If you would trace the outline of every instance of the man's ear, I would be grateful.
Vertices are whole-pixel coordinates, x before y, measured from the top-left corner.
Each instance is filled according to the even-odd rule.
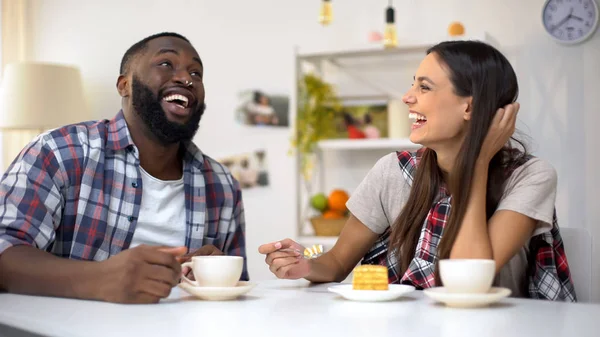
[[[472,97],[467,97],[469,98],[465,98],[465,100],[463,104],[464,106],[463,116],[464,120],[468,121],[471,119],[472,115]]]
[[[128,76],[124,75],[120,75],[118,78],[116,86],[117,90],[121,97],[126,97],[130,96],[130,89],[129,80]]]

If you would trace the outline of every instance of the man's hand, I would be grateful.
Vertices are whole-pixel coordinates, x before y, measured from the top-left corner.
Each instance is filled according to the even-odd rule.
[[[173,286],[177,285],[181,274],[181,266],[177,258],[186,253],[186,247],[179,247],[175,248],[140,245],[134,248],[126,250],[101,263],[101,276],[98,285],[98,289],[101,299],[109,302],[124,303],[156,303],[162,298],[168,297]]]
[[[225,254],[214,245],[205,245],[200,248],[194,252],[184,255],[179,258],[178,259],[181,264],[190,261],[193,256],[200,256],[219,255],[223,255]],[[188,267],[184,267],[181,273],[191,280],[195,280],[194,276],[190,273],[191,269]]]

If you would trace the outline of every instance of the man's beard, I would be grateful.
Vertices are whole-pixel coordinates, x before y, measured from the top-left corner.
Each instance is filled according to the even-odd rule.
[[[144,84],[133,75],[132,82],[132,104],[134,109],[149,130],[161,144],[168,145],[192,140],[199,127],[199,123],[204,112],[205,106],[204,102],[198,102],[191,108],[192,112],[189,120],[183,124],[168,120],[166,114],[161,105],[161,91],[157,96],[153,94],[149,87]]]

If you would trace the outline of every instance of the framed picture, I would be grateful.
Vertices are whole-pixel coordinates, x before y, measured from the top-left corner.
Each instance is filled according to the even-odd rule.
[[[269,174],[267,168],[266,150],[257,150],[250,153],[244,153],[237,155],[216,159],[218,161],[229,169],[233,176],[240,184],[242,189],[246,189],[256,187],[265,187],[269,185]]]
[[[387,100],[354,100],[352,101],[344,101],[341,111],[336,112],[333,126],[336,130],[334,138],[348,138],[352,139],[371,138],[387,138],[389,134],[388,129],[388,104]]]
[[[255,89],[246,91],[240,94],[240,104],[236,112],[236,119],[240,124],[252,126],[262,126],[285,127],[289,127],[289,97],[282,95],[269,94],[263,91]]]

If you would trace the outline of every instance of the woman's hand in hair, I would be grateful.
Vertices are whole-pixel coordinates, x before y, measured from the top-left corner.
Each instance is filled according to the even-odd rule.
[[[520,107],[520,103],[514,102],[498,110],[491,124],[486,137],[484,140],[479,156],[479,161],[487,165],[496,153],[507,143],[514,132],[516,127],[516,118]]]

